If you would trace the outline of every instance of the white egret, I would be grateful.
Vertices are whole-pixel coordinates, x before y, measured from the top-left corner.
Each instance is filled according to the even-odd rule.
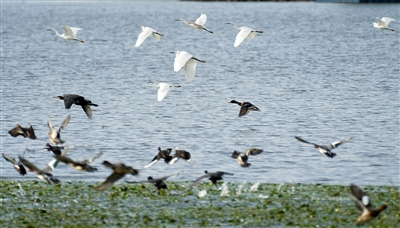
[[[203,60],[199,60],[189,53],[185,51],[175,51],[176,57],[175,56],[174,67],[174,71],[177,72],[183,67],[184,67],[184,71],[185,77],[188,82],[192,81],[195,75],[197,63],[197,61],[204,63],[206,62]]]
[[[161,83],[157,84],[157,83],[153,81],[154,85],[155,86],[159,88],[158,91],[158,101],[162,101],[166,96],[169,91],[172,87],[177,87],[177,88],[181,87],[180,85],[176,86],[172,86],[171,84],[165,83]]]
[[[378,22],[374,22],[373,25],[374,27],[380,29],[385,30],[396,31],[393,29],[388,28],[389,23],[393,21],[397,21],[395,19],[387,17],[383,17],[382,19],[378,18],[376,18]]]
[[[79,30],[84,30],[80,28],[71,27],[67,26],[61,26],[64,31],[64,34],[59,34],[57,30],[53,28],[47,30],[49,31],[51,30],[55,32],[57,36],[58,36],[64,39],[69,40],[74,40],[78,41],[82,43],[84,43],[84,41],[76,38],[76,35]]]
[[[202,15],[198,18],[197,18],[195,22],[193,22],[187,21],[183,19],[178,19],[175,21],[181,21],[190,26],[194,28],[204,30],[210,33],[214,33],[203,26],[206,24],[207,18],[206,14],[200,14]]]
[[[161,36],[165,36],[163,34],[159,33],[155,30],[149,27],[141,26],[142,31],[139,35],[136,42],[135,47],[139,47],[150,34],[152,34],[153,37],[156,42],[159,42]]]
[[[238,28],[235,23],[231,22],[225,23],[227,24],[231,24],[239,32],[236,37],[234,45],[234,47],[238,47],[243,41],[247,36],[248,39],[252,39],[255,37],[256,33],[262,33],[264,32],[260,30],[256,30],[246,27],[240,27]]]

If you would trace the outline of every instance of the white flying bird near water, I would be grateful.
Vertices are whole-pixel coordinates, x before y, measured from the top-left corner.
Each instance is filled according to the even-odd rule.
[[[395,19],[387,17],[383,17],[382,19],[378,18],[376,18],[378,22],[374,22],[373,25],[376,28],[386,30],[395,31],[394,29],[388,28],[389,23],[393,21],[397,21]]]
[[[79,30],[84,30],[80,28],[71,27],[67,26],[61,26],[64,31],[64,34],[59,34],[58,31],[54,28],[48,29],[48,31],[52,30],[53,31],[57,34],[56,35],[64,39],[69,40],[74,40],[78,41],[82,43],[84,43],[84,41],[76,38],[76,35]]]
[[[157,84],[157,83],[153,81],[154,85],[155,86],[159,88],[158,91],[158,101],[162,101],[166,96],[169,91],[172,87],[177,87],[177,88],[181,87],[180,85],[176,86],[170,85],[172,84],[165,83],[161,83]]]
[[[256,33],[262,33],[264,32],[260,30],[256,30],[246,27],[237,27],[235,23],[231,22],[229,22],[225,24],[231,24],[239,32],[236,37],[234,44],[234,47],[238,47],[244,40],[247,36],[248,39],[253,39],[256,35]]]
[[[144,41],[148,36],[152,35],[155,41],[157,42],[161,41],[160,40],[161,35],[163,37],[164,35],[149,27],[141,26],[142,32],[139,34],[136,42],[135,47],[139,47]]]
[[[205,27],[204,26],[207,20],[207,18],[206,14],[201,14],[201,16],[194,22],[187,21],[181,18],[176,20],[177,21],[181,21],[190,26],[197,29],[204,30],[210,33],[214,33],[213,32],[209,30]]]
[[[194,78],[196,71],[197,61],[204,63],[206,62],[203,60],[199,60],[189,53],[185,51],[175,51],[176,57],[175,56],[174,67],[174,71],[177,72],[183,67],[184,67],[184,71],[185,77],[188,82],[191,82]]]

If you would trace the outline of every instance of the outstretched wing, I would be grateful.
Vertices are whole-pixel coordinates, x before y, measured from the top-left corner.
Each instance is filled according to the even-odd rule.
[[[338,141],[334,142],[326,146],[330,149],[332,149],[338,147],[338,146],[351,140],[353,138],[351,137]]]
[[[311,143],[297,136],[294,137],[301,142],[309,144],[314,144],[312,143]]]
[[[59,128],[59,133],[60,131],[60,130],[67,126],[68,122],[69,124],[70,118],[70,114],[62,123],[60,127]]]
[[[237,35],[235,40],[234,47],[238,47],[244,40],[246,38],[247,38],[250,33],[251,33],[252,29],[246,27],[242,27],[241,26],[240,31]]]
[[[164,99],[168,92],[171,86],[170,84],[166,83],[159,83],[158,97],[158,101],[162,101]]]
[[[162,181],[172,177],[174,177],[181,173],[181,171],[176,173],[175,173],[171,175],[166,176],[158,178],[155,178],[150,181],[147,182],[151,182],[154,183],[152,182]]]
[[[117,181],[125,176],[124,174],[121,174],[113,172],[110,176],[108,176],[106,180],[100,185],[94,188],[97,190],[101,191],[105,190],[109,188]]]
[[[390,22],[395,21],[397,21],[395,19],[387,17],[384,17],[380,20],[378,20],[379,24],[379,26],[382,22],[385,23],[386,28],[388,26]]]
[[[16,166],[18,166],[18,162],[14,158],[10,157],[7,155],[3,153],[2,154],[2,155],[6,161],[10,162],[11,163]]]
[[[196,19],[195,23],[199,25],[204,26],[207,20],[207,18],[206,14],[201,14],[201,15],[200,17]]]
[[[184,72],[186,80],[189,82],[193,81],[194,77],[196,72],[197,60],[190,58],[187,62],[184,68]]]
[[[188,62],[188,60],[192,58],[194,56],[185,51],[177,51],[174,63],[174,71],[177,72]]]
[[[83,29],[79,28],[65,26],[62,26],[62,28],[64,31],[66,36],[75,37],[78,31]]]
[[[151,35],[155,30],[152,29],[148,27],[144,27],[144,28],[140,34],[139,34],[136,42],[135,47],[139,47],[149,35]]]
[[[103,153],[104,152],[100,151],[93,157],[85,160],[83,161],[81,162],[87,164],[88,164],[99,158]]]

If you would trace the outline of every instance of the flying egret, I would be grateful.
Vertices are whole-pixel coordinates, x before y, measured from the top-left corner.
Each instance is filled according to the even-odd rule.
[[[163,34],[159,33],[155,30],[149,27],[141,26],[142,31],[139,35],[135,45],[135,47],[139,47],[150,34],[152,34],[153,37],[156,42],[159,42],[161,36],[165,36]]]
[[[177,72],[183,67],[184,67],[184,71],[185,77],[188,82],[191,82],[195,76],[196,70],[197,61],[204,63],[206,62],[203,60],[199,60],[189,53],[185,51],[175,51],[176,57],[175,56],[174,67],[174,71]]]
[[[66,26],[61,26],[64,31],[64,34],[59,34],[58,31],[54,28],[48,29],[48,31],[52,30],[53,31],[57,34],[56,35],[64,39],[69,40],[74,40],[78,41],[82,43],[84,43],[84,41],[76,38],[76,35],[79,30],[83,30],[80,28],[78,28]]]
[[[264,32],[260,30],[256,30],[246,27],[240,27],[238,28],[235,23],[231,22],[229,22],[225,24],[229,24],[233,25],[236,30],[239,31],[239,32],[236,37],[234,45],[234,47],[238,47],[243,41],[247,36],[248,39],[252,39],[255,37],[256,33],[262,33]]]
[[[158,101],[162,101],[166,96],[170,89],[173,87],[171,84],[165,83],[161,83],[157,84],[157,83],[153,81],[154,85],[155,86],[159,88],[158,91]],[[178,87],[182,87],[179,85],[177,86],[173,86],[175,87],[180,88]]]
[[[180,18],[175,21],[181,21],[190,26],[194,28],[204,30],[210,33],[214,33],[203,26],[206,24],[207,18],[206,14],[200,14],[202,15],[198,18],[197,18],[195,22],[186,21],[186,20]]]
[[[378,22],[374,22],[373,25],[376,29],[377,28],[384,30],[387,29],[385,30],[396,31],[393,29],[388,28],[389,23],[392,21],[396,21],[395,19],[387,17],[383,17],[382,19],[378,18],[376,18]]]

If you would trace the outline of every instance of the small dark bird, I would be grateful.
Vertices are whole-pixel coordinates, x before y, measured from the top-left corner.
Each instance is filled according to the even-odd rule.
[[[61,150],[65,149],[63,148],[65,147],[57,146],[53,146],[48,143],[46,144],[46,148],[43,149],[47,149],[47,150],[52,152],[55,155],[61,155]]]
[[[81,161],[74,161],[71,159],[65,156],[58,155],[55,157],[57,160],[69,165],[76,170],[81,171],[92,172],[97,171],[97,168],[94,167],[89,165],[89,164],[98,158],[102,155],[102,151],[101,151],[92,158]]]
[[[388,207],[384,204],[377,209],[373,209],[373,208],[370,202],[369,196],[364,193],[358,186],[351,184],[350,187],[351,194],[349,194],[350,198],[354,201],[355,205],[360,213],[360,215],[356,221],[356,225],[360,225],[368,222],[372,220],[376,217],[384,210]]]
[[[173,156],[172,160],[170,161],[169,162],[170,165],[172,165],[179,159],[183,159],[187,161],[188,162],[190,162],[191,154],[188,152],[184,150],[180,150],[179,147],[176,147],[175,150],[175,154]]]
[[[3,153],[2,154],[5,160],[13,164],[15,170],[21,175],[26,175],[27,173],[25,168],[21,163],[20,161],[18,162],[13,158]]]
[[[84,111],[89,118],[92,118],[92,111],[90,107],[90,106],[94,106],[97,107],[98,105],[93,103],[89,100],[87,100],[82,96],[75,94],[65,94],[62,96],[56,96],[56,99],[63,100],[64,100],[64,104],[66,109],[70,109],[72,105],[73,104],[81,106]]]
[[[132,184],[136,183],[140,183],[147,182],[151,183],[158,189],[156,190],[164,189],[168,189],[166,183],[165,185],[164,180],[169,179],[167,178],[173,177],[179,174],[179,172],[171,175],[170,175],[159,178],[154,178],[150,176],[147,179],[147,181],[138,181],[140,182],[132,181],[125,181],[128,183],[132,183]]]
[[[158,149],[159,152],[148,165],[144,166],[144,168],[148,168],[150,167],[156,163],[161,159],[165,159],[163,160],[167,163],[169,163],[173,158],[170,154],[172,150],[173,149],[169,148],[165,150],[161,150],[161,149],[159,146]]]
[[[249,155],[256,155],[261,153],[264,151],[261,149],[253,148],[249,148],[243,153],[245,154],[240,154],[240,152],[236,151],[233,152],[231,156],[231,157],[236,159],[239,165],[243,167],[248,167],[252,164],[247,162],[248,160]]]
[[[222,176],[225,175],[233,175],[233,173],[231,173],[219,171],[212,173],[210,173],[206,170],[204,175],[200,177],[196,180],[194,182],[192,185],[195,185],[199,183],[203,180],[207,178],[218,188],[217,183],[218,180],[222,180],[223,179]]]
[[[238,117],[244,116],[246,115],[251,111],[259,111],[261,110],[254,105],[249,102],[244,102],[242,103],[235,100],[231,100],[231,101],[227,103],[234,103],[239,105],[240,106],[241,106]]]
[[[24,137],[25,138],[27,137],[31,139],[35,139],[37,138],[34,132],[32,125],[31,124],[29,128],[24,128],[17,124],[16,126],[9,131],[8,132],[11,136],[16,137],[20,135]]]
[[[121,163],[117,163],[113,164],[107,161],[103,161],[103,165],[107,167],[112,169],[113,171],[106,179],[103,183],[96,187],[94,188],[97,190],[101,191],[106,190],[112,186],[115,182],[122,178],[127,174],[136,175],[138,175],[138,170],[135,169],[130,166],[126,166],[125,164]]]
[[[41,169],[38,168],[30,162],[22,157],[19,157],[20,160],[23,165],[27,167],[29,171],[34,172],[36,176],[40,179],[45,181],[50,184],[55,184],[61,182],[51,174],[52,170],[54,170],[58,164],[58,161],[55,159],[51,160],[45,168]]]
[[[297,136],[295,136],[296,139],[304,143],[311,144],[313,144],[315,148],[317,148],[320,152],[328,157],[332,158],[337,155],[336,154],[336,153],[331,152],[331,150],[339,146],[340,145],[349,141],[353,138],[351,137],[338,141],[325,145],[320,145],[312,143],[309,142]]]
[[[60,135],[60,133],[61,129],[65,128],[69,122],[70,118],[70,114],[63,122],[59,128],[58,131],[53,127],[50,117],[48,117],[48,126],[50,131],[48,134],[49,139],[52,143],[57,144],[61,144],[65,142],[66,141],[61,140]]]

